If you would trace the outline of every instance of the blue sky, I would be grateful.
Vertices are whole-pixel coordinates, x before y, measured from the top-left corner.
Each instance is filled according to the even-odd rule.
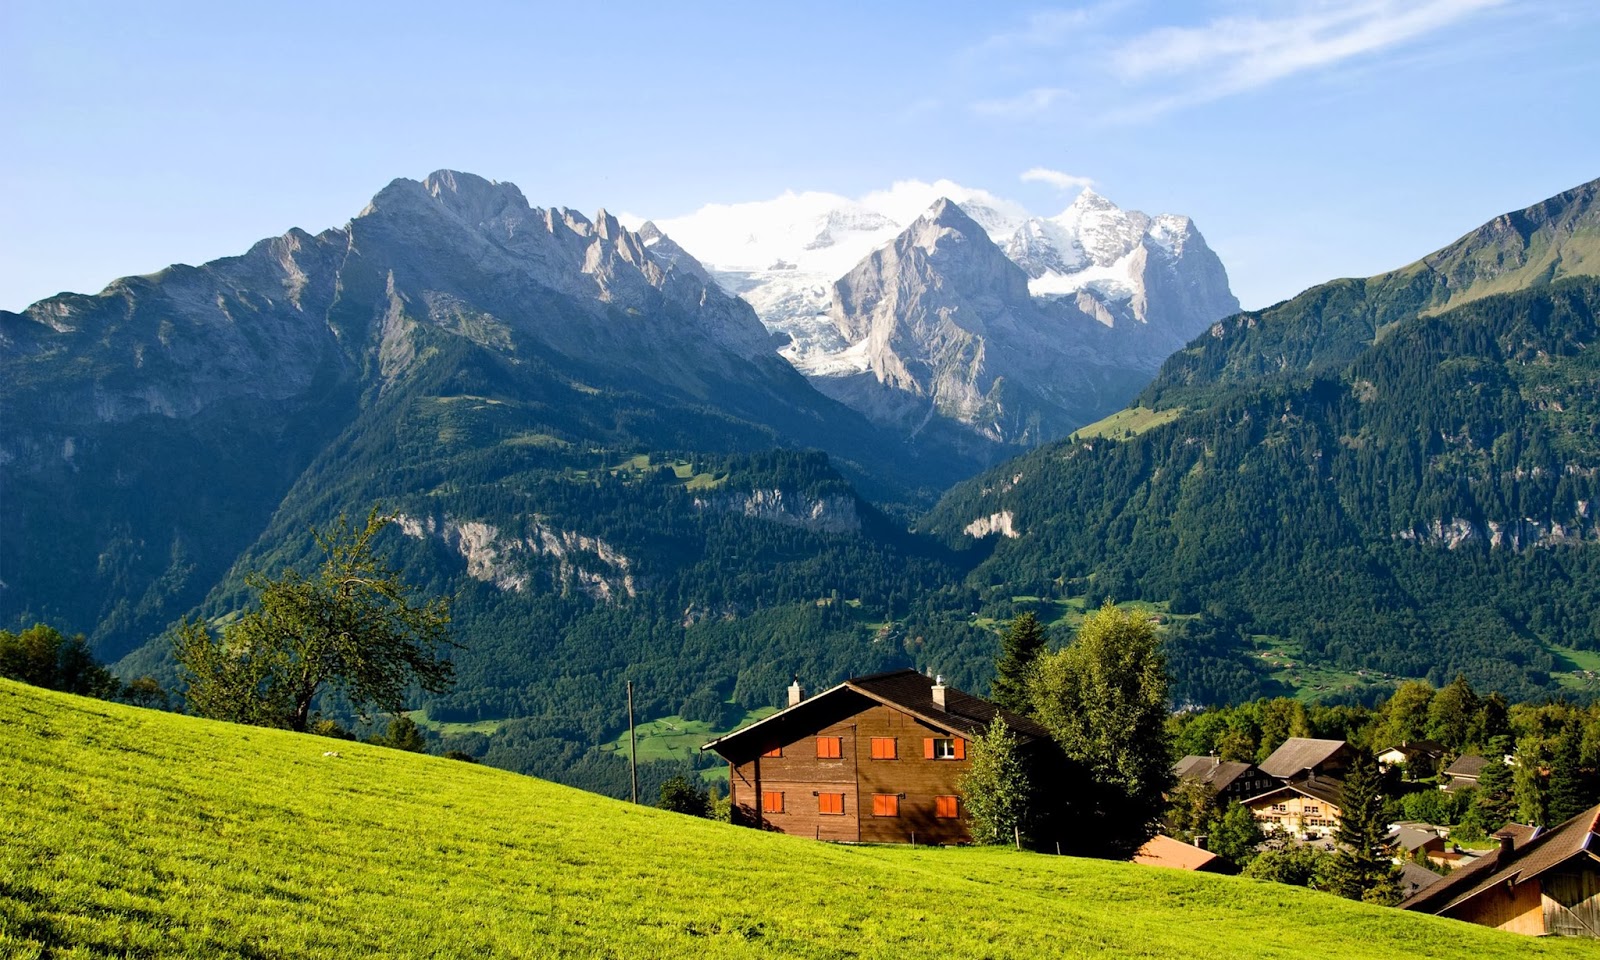
[[[861,195],[905,178],[950,178],[1047,212],[1065,204],[1082,179],[1124,207],[1190,214],[1222,258],[1246,307],[1263,306],[1333,276],[1366,275],[1406,263],[1493,217],[1600,175],[1600,5],[1586,0],[1429,0],[1114,2],[1037,7],[963,3],[639,4],[426,3],[119,4],[0,0],[0,190],[0,308],[13,310],[61,290],[96,291],[114,277],[239,253],[264,236],[342,224],[388,181],[450,167],[518,183],[534,203],[672,217],[707,203],[764,199],[793,188]]]

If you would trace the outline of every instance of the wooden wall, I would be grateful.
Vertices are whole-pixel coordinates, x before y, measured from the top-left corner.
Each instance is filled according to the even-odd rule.
[[[970,840],[963,809],[955,819],[936,818],[934,797],[957,795],[956,782],[969,765],[967,760],[926,760],[924,740],[950,736],[902,712],[860,697],[844,715],[820,718],[822,724],[775,735],[773,744],[781,748],[782,756],[757,758],[731,766],[731,797],[742,821],[788,834],[838,841],[910,842],[927,843],[955,843]],[[817,737],[841,737],[843,747],[837,760],[817,757]],[[843,814],[837,815],[819,813],[818,793],[843,793]],[[874,797],[877,793],[898,797],[898,816],[874,816]],[[874,737],[896,740],[896,759],[873,759],[871,742]],[[785,809],[780,813],[762,812],[762,795],[766,792],[783,792]]]
[[[1600,937],[1600,865],[1588,854],[1588,859],[1577,861],[1564,868],[1547,872],[1540,876],[1543,898],[1542,906],[1544,931],[1551,934],[1573,936]]]
[[[1278,826],[1299,837],[1318,836],[1331,836],[1337,829],[1339,810],[1334,804],[1301,794],[1286,791],[1267,800],[1258,801],[1250,805],[1252,816],[1265,828]],[[1285,809],[1278,810],[1279,805]]]
[[[1441,915],[1525,935],[1542,935],[1546,932],[1540,882],[1536,879],[1515,885],[1509,892],[1504,884],[1498,884]]]

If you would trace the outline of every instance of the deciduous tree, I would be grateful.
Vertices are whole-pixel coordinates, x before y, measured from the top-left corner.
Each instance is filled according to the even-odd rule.
[[[1012,843],[1014,837],[1027,834],[1033,811],[1032,789],[1021,755],[1019,737],[998,717],[990,726],[971,741],[968,753],[969,766],[958,782],[957,788],[962,797],[974,842],[985,844]]]
[[[1060,651],[1042,656],[1029,688],[1036,718],[1049,730],[1070,760],[1084,767],[1089,792],[1074,815],[1089,850],[1111,856],[1128,857],[1152,836],[1170,778],[1170,761],[1165,722],[1168,710],[1168,680],[1158,638],[1144,614],[1121,611],[1108,602],[1085,618],[1073,643]]]
[[[305,731],[317,696],[325,691],[340,692],[363,715],[371,706],[398,715],[406,692],[413,683],[430,692],[443,692],[453,680],[453,665],[439,655],[453,643],[448,639],[449,607],[448,599],[423,600],[377,552],[375,540],[391,519],[375,508],[362,526],[352,526],[343,515],[329,531],[312,530],[325,557],[318,571],[308,578],[293,569],[272,580],[256,571],[245,579],[257,595],[258,606],[226,626],[218,638],[199,620],[181,624],[173,638],[176,656],[189,675],[188,702],[197,713],[217,718]]]

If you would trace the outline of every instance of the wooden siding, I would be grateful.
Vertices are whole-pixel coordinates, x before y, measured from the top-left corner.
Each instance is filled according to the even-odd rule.
[[[1600,867],[1591,856],[1588,862],[1577,861],[1563,868],[1541,875],[1542,894],[1543,932],[1558,935],[1600,938]]]
[[[1271,800],[1255,802],[1250,808],[1254,818],[1265,828],[1279,826],[1298,837],[1321,836],[1331,836],[1337,829],[1339,814],[1338,808],[1331,803],[1296,793],[1279,795]]]
[[[1508,891],[1506,885],[1498,884],[1445,912],[1443,916],[1526,935],[1543,935],[1546,931],[1540,882],[1537,878],[1517,885]]]
[[[936,796],[956,796],[956,782],[970,764],[965,760],[925,758],[924,740],[951,736],[895,709],[872,703],[849,715],[826,718],[826,724],[772,745],[782,747],[780,757],[758,757],[732,766],[730,780],[731,799],[743,822],[788,834],[838,841],[956,843],[970,840],[964,817],[938,819],[935,814]],[[843,815],[820,814],[818,794],[844,793]],[[840,737],[841,749],[839,759],[818,758],[815,744],[818,737]],[[874,795],[891,795],[898,798],[898,816],[874,816]],[[896,742],[895,759],[873,759],[872,738],[893,738]],[[783,792],[784,813],[763,814],[762,792]]]

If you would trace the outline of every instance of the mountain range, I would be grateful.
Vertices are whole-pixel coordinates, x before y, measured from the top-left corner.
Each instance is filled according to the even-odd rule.
[[[46,621],[85,633],[122,674],[177,679],[161,631],[187,613],[222,618],[249,601],[243,574],[310,562],[310,528],[379,503],[398,516],[384,546],[425,591],[455,596],[458,685],[424,703],[429,721],[483,724],[451,742],[495,764],[618,793],[626,772],[603,748],[624,722],[614,691],[635,680],[640,714],[723,725],[768,702],[798,672],[811,684],[911,665],[981,691],[989,677],[996,625],[1028,609],[1063,631],[1102,597],[1145,602],[1165,621],[1178,698],[1204,704],[1291,690],[1327,698],[1375,695],[1398,677],[1454,675],[1522,697],[1586,682],[1576,667],[1600,647],[1600,599],[1594,595],[1600,373],[1593,368],[1598,226],[1594,182],[1493,222],[1417,263],[1368,280],[1336,280],[1269,309],[1228,315],[1225,275],[1185,220],[1123,213],[1087,193],[1063,216],[1039,222],[986,195],[936,196],[909,219],[832,216],[806,240],[845,267],[826,284],[825,320],[862,365],[824,375],[796,367],[782,328],[726,289],[732,270],[699,260],[694,231],[531,206],[513,185],[446,171],[393,182],[343,227],[264,240],[241,256],[116,281],[97,295],[64,294],[0,317],[0,626]],[[1172,320],[1172,303],[1207,303],[1212,318]],[[1110,297],[1112,267],[1143,285]],[[1045,444],[985,470],[1004,453]]]
[[[781,352],[822,391],[909,437],[950,424],[967,446],[1027,447],[1093,421],[1132,397],[1166,356],[1212,322],[1238,310],[1221,263],[1187,217],[1125,211],[1088,189],[1057,217],[1041,218],[987,192],[940,180],[937,184],[903,183],[858,202],[830,194],[788,194],[770,202],[707,207],[687,217],[646,223],[639,229],[654,242],[671,237],[673,251],[696,251],[713,280],[752,303],[768,328],[789,339]]]

